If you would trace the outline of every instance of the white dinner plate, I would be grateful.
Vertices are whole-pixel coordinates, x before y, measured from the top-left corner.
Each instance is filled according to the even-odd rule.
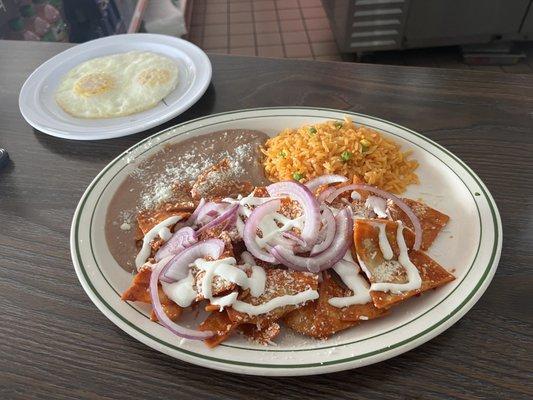
[[[160,132],[138,143],[107,165],[88,187],[80,201],[74,216],[71,229],[71,253],[76,272],[83,287],[96,306],[112,321],[131,336],[153,348],[181,360],[211,368],[246,374],[282,376],[317,374],[355,368],[385,360],[414,348],[443,332],[461,318],[480,298],[494,275],[500,256],[502,241],[501,220],[493,198],[478,176],[460,159],[441,146],[418,133],[393,123],[362,114],[328,109],[288,107],[255,109],[229,112],[200,118]],[[237,334],[214,349],[207,348],[202,342],[179,339],[157,323],[149,320],[149,307],[120,301],[120,295],[129,285],[132,277],[115,262],[106,244],[104,231],[106,210],[118,186],[138,163],[160,150],[165,144],[178,142],[187,138],[221,130],[237,128],[259,130],[273,136],[284,128],[342,118],[348,114],[356,123],[371,127],[399,143],[403,150],[412,150],[412,157],[420,163],[418,170],[421,185],[411,185],[405,195],[412,198],[422,198],[430,205],[449,215],[451,220],[431,248],[429,254],[457,277],[453,282],[396,306],[388,316],[364,323],[335,335],[327,341],[315,340],[285,331],[276,341],[278,345],[266,347],[252,343]]]
[[[180,114],[192,106],[204,94],[211,80],[212,70],[210,60],[202,50],[193,44],[182,39],[169,36],[153,34],[125,34],[101,38],[75,46],[51,58],[36,69],[25,82],[19,95],[19,107],[25,120],[35,128],[45,133],[62,138],[81,140],[93,140],[115,138],[139,132],[161,124]],[[161,54],[175,60],[179,68],[178,85],[168,96],[151,109],[127,116],[101,119],[89,119],[73,117],[60,108],[54,98],[54,93],[63,76],[70,70],[81,63],[94,58],[129,51],[149,51]]]

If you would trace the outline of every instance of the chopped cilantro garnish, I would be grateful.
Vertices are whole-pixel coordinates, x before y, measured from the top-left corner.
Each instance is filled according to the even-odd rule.
[[[335,128],[338,129],[342,128],[343,127],[343,123],[339,121],[336,121],[334,124]]]
[[[309,134],[312,135],[316,134],[317,133],[317,129],[314,127],[310,127],[309,130]]]
[[[287,156],[286,152],[283,150],[279,152],[278,155],[279,157],[284,158]]]

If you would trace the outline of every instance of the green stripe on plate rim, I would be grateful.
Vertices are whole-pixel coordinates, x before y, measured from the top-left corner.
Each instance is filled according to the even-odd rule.
[[[500,230],[493,200],[478,177],[465,163],[444,147],[417,132],[411,130],[400,125],[378,118],[350,111],[310,107],[274,107],[270,108],[259,108],[233,111],[202,117],[173,126],[148,137],[122,153],[103,169],[94,180],[84,194],[81,202],[76,212],[76,217],[74,227],[74,238],[77,261],[85,281],[93,293],[106,308],[120,320],[139,333],[152,340],[171,349],[193,357],[212,361],[220,363],[260,368],[308,368],[345,363],[370,357],[381,353],[385,353],[411,342],[429,333],[458,313],[470,300],[477,292],[487,277],[494,263],[499,240]],[[92,190],[107,171],[127,154],[139,147],[146,142],[171,130],[195,122],[214,117],[252,111],[266,111],[285,110],[296,109],[314,111],[322,111],[348,114],[353,116],[366,118],[395,126],[416,136],[438,148],[457,162],[469,173],[482,191],[490,209],[494,226],[494,244],[490,259],[482,276],[474,288],[458,307],[439,321],[423,331],[402,341],[378,350],[352,357],[324,362],[301,364],[261,364],[227,360],[200,354],[175,346],[160,339],[139,328],[124,317],[102,298],[90,280],[82,260],[78,246],[78,239],[79,223],[84,206]],[[109,283],[98,266],[100,272],[113,291],[114,289]],[[346,343],[337,346],[345,346],[350,343]],[[294,116],[284,114],[282,116]],[[477,203],[474,198],[475,203],[477,208]]]

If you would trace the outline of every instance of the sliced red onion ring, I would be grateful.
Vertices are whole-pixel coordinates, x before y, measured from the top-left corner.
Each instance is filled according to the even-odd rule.
[[[282,234],[283,236],[284,237],[296,243],[303,252],[306,248],[308,248],[307,242],[306,242],[298,235],[291,231],[287,231]]]
[[[166,257],[177,254],[186,248],[193,244],[197,242],[196,232],[190,227],[186,226],[181,228],[174,233],[172,237],[159,248],[155,255],[155,259],[157,262]]]
[[[197,243],[185,249],[174,257],[165,265],[163,270],[159,279],[168,283],[171,283],[186,278],[188,274],[189,267],[197,258],[203,258],[208,256],[214,259],[218,259],[224,251],[224,242],[219,239],[209,239]]]
[[[190,216],[187,221],[188,225],[190,226],[195,224],[198,216],[200,212],[206,203],[206,200],[203,198],[201,198],[198,205],[191,215]]]
[[[305,186],[299,183],[292,181],[285,181],[272,184],[266,187],[271,197],[274,197],[282,195],[287,195],[292,199],[297,201],[303,209],[304,221],[304,226],[300,236],[306,242],[309,247],[313,246],[316,242],[320,226],[320,221],[319,204],[311,191]]]
[[[316,273],[330,268],[343,258],[346,252],[349,248],[352,241],[353,227],[353,222],[350,209],[346,208],[338,213],[335,218],[336,231],[335,235],[335,239],[331,245],[324,251],[317,255],[309,257],[304,257],[296,255],[288,249],[278,246],[274,246],[270,251],[279,262],[291,269],[302,271],[308,271]]]
[[[153,309],[160,323],[170,331],[180,337],[193,340],[202,340],[213,336],[214,332],[206,331],[202,332],[184,327],[172,321],[165,313],[159,298],[158,282],[166,265],[161,265],[152,270],[150,278],[149,287],[150,295]]]
[[[317,240],[317,244],[321,243],[325,240],[326,236],[326,228],[325,230],[323,226],[319,232],[318,238]]]
[[[336,190],[337,190],[337,187],[333,186],[325,189],[318,195],[317,199],[319,203],[323,203],[328,196]]]
[[[229,204],[223,203],[207,202],[199,212],[195,222],[196,226],[197,225],[205,224],[209,222],[225,211],[228,205]]]
[[[336,227],[335,217],[329,208],[323,205],[322,209],[323,227],[320,232],[324,232],[324,239],[313,247],[310,253],[311,257],[312,256],[316,255],[326,250],[332,243],[335,237]]]
[[[408,205],[395,195],[384,190],[376,188],[376,187],[364,184],[352,184],[339,188],[327,196],[326,201],[330,203],[340,194],[349,190],[363,190],[371,192],[392,201],[401,209],[405,212],[413,224],[415,236],[415,240],[413,248],[416,250],[420,249],[422,238],[422,230],[420,221]]]
[[[311,250],[310,255],[315,255],[327,249],[332,243],[335,233],[335,223],[334,216],[330,209],[325,206],[320,206],[323,213],[322,217],[326,217],[322,221],[322,225],[323,225],[318,234],[316,243],[311,249],[307,244],[300,236],[290,231],[282,233],[284,237],[289,239],[299,246],[296,247],[292,246],[284,246],[290,248],[294,247],[297,252],[306,252]],[[280,245],[284,243],[276,243]]]
[[[281,245],[288,248],[294,248],[296,243],[292,239],[285,237],[284,234],[273,237],[268,243],[269,246],[277,245]]]
[[[252,211],[245,224],[243,233],[243,237],[247,250],[257,258],[270,263],[276,263],[275,257],[263,249],[258,245],[256,239],[258,226],[261,220],[267,215],[276,212],[280,207],[281,203],[281,199],[273,199],[258,206]]]
[[[305,182],[305,186],[311,191],[314,192],[315,189],[322,185],[329,184],[338,183],[342,183],[347,181],[347,178],[343,176],[339,175],[329,174],[331,175],[323,175],[313,179],[306,183]]]
[[[225,224],[226,226],[230,226],[236,223],[237,212],[239,208],[239,204],[234,204],[228,209],[205,225],[200,228],[197,232],[198,235],[205,230],[221,224]]]

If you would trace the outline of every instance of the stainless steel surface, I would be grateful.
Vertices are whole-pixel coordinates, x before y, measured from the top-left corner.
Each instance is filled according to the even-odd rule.
[[[486,43],[495,41],[528,40],[533,31],[533,18],[531,8],[532,0],[323,0],[322,3],[327,13],[337,43],[342,52],[361,52],[454,45],[473,43]]]

